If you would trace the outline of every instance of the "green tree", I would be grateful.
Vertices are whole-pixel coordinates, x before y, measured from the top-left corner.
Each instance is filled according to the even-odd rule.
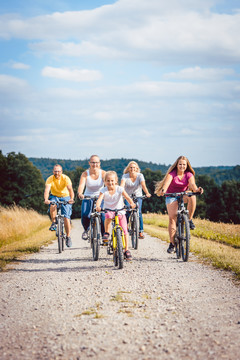
[[[17,154],[13,152],[9,153],[6,157],[0,151],[0,167],[1,173],[0,196],[0,204],[4,206],[16,204],[28,208],[32,208],[37,211],[42,213],[46,212],[46,208],[43,203],[44,181],[40,172],[23,154],[19,153]]]
[[[240,200],[240,182],[234,181],[224,181],[221,187],[221,197],[223,201],[223,209],[219,215],[219,220],[225,222],[232,222],[236,224],[240,224],[240,206],[239,208]]]
[[[75,202],[73,206],[72,218],[80,218],[81,216],[81,201],[78,199],[77,192],[79,184],[79,181],[82,174],[85,170],[85,169],[81,167],[77,167],[75,170],[69,171],[65,171],[64,173],[69,176],[72,182],[74,192],[75,196]]]
[[[146,185],[148,189],[152,196],[151,198],[143,201],[143,205],[142,210],[143,213],[149,212],[154,213],[158,212],[165,213],[166,209],[164,198],[159,197],[154,194],[156,181],[157,182],[161,180],[162,180],[163,176],[161,170],[153,171],[148,168],[142,171],[146,182]]]

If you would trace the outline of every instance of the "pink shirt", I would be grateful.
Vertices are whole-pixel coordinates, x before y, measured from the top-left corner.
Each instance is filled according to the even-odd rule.
[[[176,169],[169,173],[173,178],[172,181],[167,190],[166,193],[182,192],[187,190],[188,188],[190,176],[191,178],[193,175],[191,172],[187,171],[184,174],[182,179],[180,180],[178,176],[177,175],[177,171]]]

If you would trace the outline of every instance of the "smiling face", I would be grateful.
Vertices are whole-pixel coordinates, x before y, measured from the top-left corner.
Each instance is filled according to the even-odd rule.
[[[187,161],[182,159],[181,158],[178,162],[177,167],[177,171],[180,173],[186,172],[185,171],[187,168]]]
[[[100,158],[99,160],[98,156],[92,156],[90,159],[89,164],[91,169],[95,169],[100,168]]]
[[[112,190],[114,189],[117,182],[116,176],[114,174],[110,175],[110,174],[106,177],[105,181],[106,187],[107,185],[108,190]]]
[[[129,173],[133,173],[138,172],[138,168],[136,164],[135,163],[131,163],[129,167]]]
[[[55,167],[54,165],[53,172],[53,173],[56,179],[60,179],[60,178],[62,174],[62,167],[58,165],[56,165]]]

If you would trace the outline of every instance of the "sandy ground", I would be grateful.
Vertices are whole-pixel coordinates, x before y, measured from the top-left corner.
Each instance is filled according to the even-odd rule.
[[[111,256],[107,255],[106,248],[101,248],[99,261],[93,262],[89,243],[81,239],[82,228],[79,220],[75,220],[72,235],[73,247],[58,255],[57,242],[45,248],[39,253],[27,257],[11,266],[9,271],[0,274],[0,360],[14,359],[18,360],[53,359],[81,360],[86,359],[183,359],[239,359],[240,339],[240,289],[225,272],[216,270],[199,262],[192,254],[187,264],[177,260],[174,254],[167,254],[167,244],[147,235],[140,243],[138,251],[132,249],[133,261],[124,263],[124,270],[114,268]]]

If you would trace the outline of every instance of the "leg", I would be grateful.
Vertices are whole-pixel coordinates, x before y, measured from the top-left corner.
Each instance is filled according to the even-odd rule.
[[[110,234],[111,223],[112,219],[110,218],[106,218],[105,216],[105,224],[104,222],[105,228],[105,232],[106,232]]]
[[[70,237],[71,226],[70,219],[65,217],[64,218],[64,225],[66,233],[66,236],[69,237]]]
[[[142,201],[144,201],[140,198],[138,198],[137,201],[138,201],[139,211],[139,232],[142,233],[143,231],[143,224],[142,209]]]
[[[128,232],[127,219],[125,215],[119,215],[119,224],[122,228],[124,233],[125,239],[125,251],[129,250],[128,249]]]
[[[190,196],[192,197],[188,197],[187,200],[187,208],[189,212],[189,220],[192,220],[194,213],[196,209],[196,196]]]
[[[57,212],[57,206],[55,205],[51,205],[50,208],[50,216],[53,224],[54,223],[55,223]]]
[[[90,213],[91,215],[93,201],[89,199],[82,201],[81,212],[81,220],[83,227],[85,231],[88,231],[90,223]]]
[[[176,201],[173,202],[167,205],[167,209],[169,217],[169,223],[168,228],[170,240],[170,241],[174,246],[174,239],[176,232],[176,224],[177,216],[178,202]]]

